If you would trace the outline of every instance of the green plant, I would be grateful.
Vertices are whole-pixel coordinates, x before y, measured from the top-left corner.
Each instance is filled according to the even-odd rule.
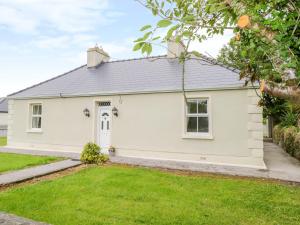
[[[281,140],[282,140],[283,132],[282,127],[280,125],[276,125],[273,129],[273,139],[274,143],[279,144],[280,144]]]
[[[97,164],[101,164],[107,161],[108,159],[109,158],[101,153],[101,149],[97,144],[90,142],[84,146],[84,149],[82,153],[81,154],[81,158],[80,158],[82,162],[89,164],[95,163]]]
[[[300,132],[298,132],[295,137],[294,142],[294,157],[298,159],[299,161],[300,159]]]
[[[290,155],[294,156],[295,148],[295,138],[298,131],[299,130],[295,127],[288,127],[283,129],[283,146],[284,150],[290,154]]]
[[[284,113],[284,114],[281,118],[281,125],[284,127],[297,126],[298,121],[299,117],[299,113],[295,112],[291,110],[288,110],[288,111]]]
[[[108,161],[109,159],[108,155],[102,154],[100,154],[97,160],[97,164],[102,164]]]

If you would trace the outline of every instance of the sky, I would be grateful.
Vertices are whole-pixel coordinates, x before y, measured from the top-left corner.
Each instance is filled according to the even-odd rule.
[[[0,0],[0,97],[7,95],[66,72],[86,63],[86,51],[89,47],[93,47],[96,43],[109,53],[111,60],[142,57],[141,53],[132,51],[133,41],[143,34],[139,31],[143,25],[156,23],[159,19],[152,16],[151,12],[146,9],[134,0],[8,0]],[[222,46],[227,43],[232,36],[232,32],[227,32],[222,36],[218,36],[201,43],[192,43],[191,49],[215,57]],[[167,54],[165,48],[156,47],[151,55]]]

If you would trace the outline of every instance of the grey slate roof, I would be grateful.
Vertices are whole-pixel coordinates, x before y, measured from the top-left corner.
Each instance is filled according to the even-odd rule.
[[[88,69],[86,65],[82,66],[64,74],[10,95],[11,98],[24,98],[47,97],[80,95],[115,94],[145,92],[174,91],[180,91],[182,84],[182,66],[176,59],[171,60],[166,58],[166,56],[151,57],[136,59],[114,61],[103,63],[96,68]],[[243,87],[244,82],[240,80],[238,71],[233,70],[204,58],[202,59],[191,59],[186,62],[186,69],[185,86],[186,90],[216,89],[227,88],[236,88]]]
[[[7,113],[8,111],[8,99],[6,98],[0,98],[0,113],[4,113],[2,112]]]

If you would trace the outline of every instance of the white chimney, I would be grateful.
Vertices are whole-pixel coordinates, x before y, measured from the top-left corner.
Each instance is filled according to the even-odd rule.
[[[177,43],[175,40],[175,37],[174,37],[170,39],[167,44],[168,45],[167,58],[178,58],[181,54],[182,53],[185,51],[185,47],[183,43],[181,41]]]
[[[87,67],[90,68],[97,67],[99,65],[103,62],[108,62],[110,58],[110,57],[101,47],[99,48],[96,44],[96,46],[87,50]]]

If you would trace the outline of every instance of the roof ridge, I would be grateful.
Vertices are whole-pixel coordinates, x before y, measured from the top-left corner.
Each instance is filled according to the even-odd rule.
[[[205,61],[214,65],[218,65],[233,72],[237,72],[238,69],[234,68],[231,67],[224,64],[218,60],[215,59],[211,57],[209,57],[203,54],[201,54],[201,57],[195,58],[191,58],[189,59],[201,60]],[[109,63],[122,62],[133,61],[137,60],[152,59],[157,58],[157,59],[166,57],[167,56],[165,53],[164,55],[150,56],[137,58],[125,59],[120,59],[112,61],[105,62],[104,64]]]
[[[218,60],[211,57],[209,57],[205,55],[200,53],[201,54],[201,58],[204,58],[202,59],[207,60],[207,62],[212,64],[214,65],[218,65],[233,72],[238,73],[238,69],[236,68],[231,67],[226,65]],[[196,58],[190,58],[193,59],[198,59]]]
[[[105,64],[108,63],[123,62],[130,61],[141,60],[146,59],[161,58],[168,56],[165,54],[165,55],[149,56],[136,58],[124,59],[118,59],[111,61],[105,62]]]
[[[84,65],[74,68],[76,69],[69,70],[69,71],[59,75],[46,80],[33,85],[28,87],[16,92],[9,94],[8,97],[11,96],[18,94],[22,92],[30,89],[40,85],[51,81],[64,76],[68,74],[81,68],[82,68],[88,64],[84,64]]]

